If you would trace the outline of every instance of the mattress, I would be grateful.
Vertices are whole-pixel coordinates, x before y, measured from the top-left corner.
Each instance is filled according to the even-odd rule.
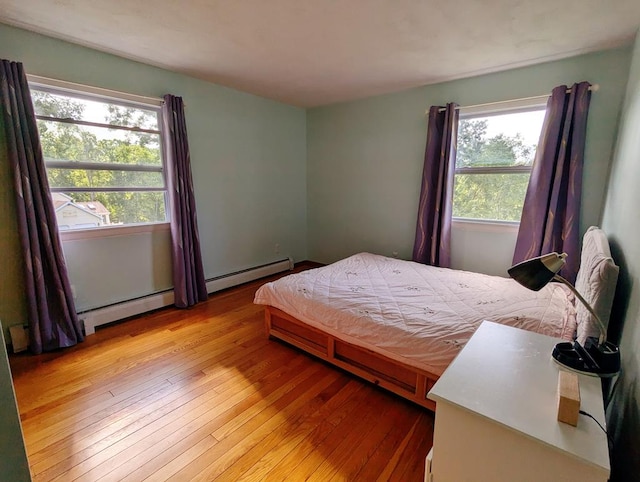
[[[275,307],[305,323],[352,344],[372,350],[387,357],[439,376],[467,342],[484,319],[564,339],[572,339],[576,331],[576,315],[573,295],[564,285],[551,283],[538,292],[529,291],[511,279],[437,267],[365,253],[361,253],[327,266],[290,275],[264,285],[256,292],[254,303]]]

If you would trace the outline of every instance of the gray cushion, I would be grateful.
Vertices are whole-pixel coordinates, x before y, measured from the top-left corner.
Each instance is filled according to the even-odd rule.
[[[612,259],[606,233],[597,227],[592,226],[588,229],[583,238],[583,242],[580,267],[577,277],[575,286],[578,292],[588,301],[600,318],[606,328],[608,326],[619,270]],[[577,339],[582,345],[589,336],[599,337],[600,330],[594,318],[578,299],[576,300],[577,320]]]

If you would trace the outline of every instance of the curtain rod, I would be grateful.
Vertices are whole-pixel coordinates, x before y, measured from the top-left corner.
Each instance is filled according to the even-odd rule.
[[[496,106],[502,104],[507,104],[519,102],[524,102],[538,100],[548,99],[551,94],[544,94],[546,95],[541,95],[522,98],[504,101],[499,101],[487,103],[473,105],[467,106],[458,106],[455,108],[456,110],[465,109],[474,109],[478,108]],[[597,92],[600,88],[599,84],[593,84],[587,89],[593,92]],[[444,112],[447,108],[440,108],[438,112]],[[427,109],[425,114],[428,115],[430,109]],[[567,89],[567,93],[571,93],[571,89]]]
[[[27,74],[27,78],[30,83],[70,90],[79,91],[104,97],[108,97],[125,100],[141,104],[160,106],[164,103],[163,99],[155,97],[151,97],[134,94],[82,84],[30,74]]]

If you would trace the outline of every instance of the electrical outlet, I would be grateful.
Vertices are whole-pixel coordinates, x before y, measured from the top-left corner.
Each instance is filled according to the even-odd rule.
[[[276,243],[274,248],[275,254],[279,254],[280,252],[280,244],[278,243]]]
[[[71,284],[70,286],[71,288],[72,296],[75,302],[76,299],[77,301],[77,294],[76,290],[75,285]]]

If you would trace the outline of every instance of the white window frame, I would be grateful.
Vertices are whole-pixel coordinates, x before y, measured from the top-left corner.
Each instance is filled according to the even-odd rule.
[[[54,94],[65,95],[87,100],[107,102],[126,107],[140,108],[157,112],[158,118],[158,131],[122,126],[115,126],[92,122],[74,120],[61,120],[72,124],[112,128],[136,132],[150,132],[159,135],[160,145],[161,167],[155,168],[135,166],[104,164],[81,162],[74,163],[74,169],[96,169],[97,165],[102,169],[108,169],[161,172],[164,185],[164,189],[155,191],[164,192],[166,221],[110,226],[105,226],[67,230],[58,230],[61,240],[66,241],[157,232],[170,230],[170,204],[166,179],[167,167],[163,134],[162,99],[120,92],[102,88],[32,75],[27,75],[29,86],[35,90],[48,92]],[[50,188],[50,192],[96,191],[103,192],[130,192],[135,191],[148,192],[152,190],[143,188],[117,188]],[[46,168],[53,167],[68,167],[68,165],[58,165],[64,161],[45,161]],[[36,119],[60,121],[60,120],[36,115]]]
[[[504,101],[467,107],[459,107],[459,121],[464,120],[534,111],[539,110],[544,110],[546,107],[548,96],[538,96],[529,98]],[[531,173],[532,166],[498,166],[496,167],[475,167],[455,168],[454,177],[459,174],[475,175],[476,174],[498,174],[505,173],[509,174],[524,173]],[[476,225],[511,226],[519,226],[520,221],[489,220],[491,219],[457,217],[453,216],[452,221],[460,224],[464,223],[469,225],[478,224]],[[455,200],[456,199],[452,199],[452,204]]]

